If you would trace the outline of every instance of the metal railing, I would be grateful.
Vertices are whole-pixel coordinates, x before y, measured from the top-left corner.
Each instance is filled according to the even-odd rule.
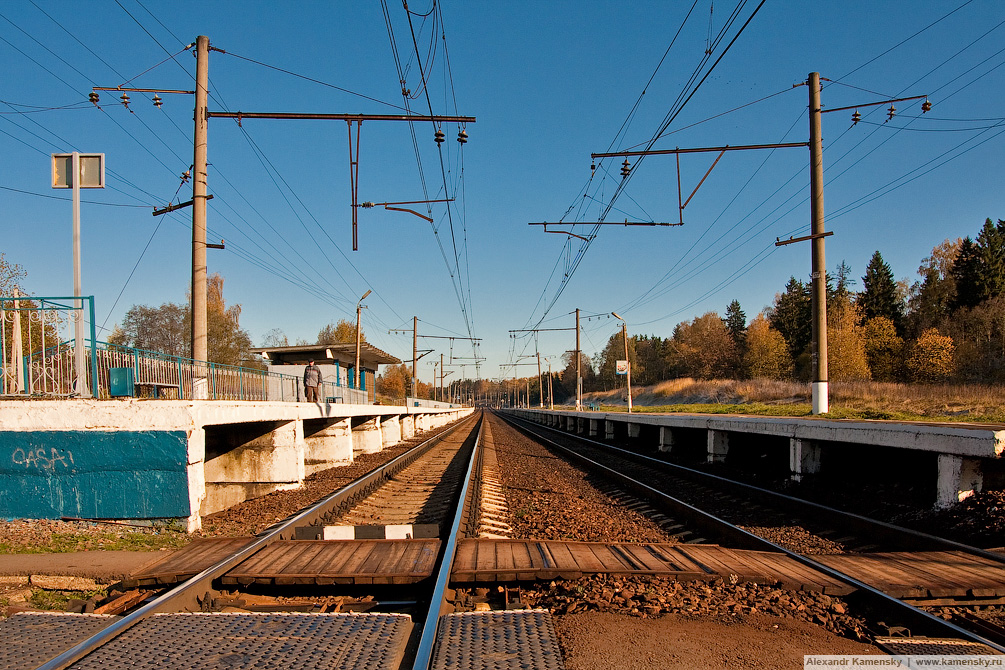
[[[15,289],[11,297],[0,297],[0,362],[2,369],[0,376],[0,395],[36,395],[55,396],[88,393],[99,385],[96,376],[97,364],[92,353],[90,361],[84,360],[81,366],[74,357],[72,348],[66,351],[63,345],[73,331],[76,322],[85,318],[85,309],[89,314],[91,352],[95,350],[94,317],[94,296],[66,297],[39,297],[23,296]],[[78,387],[78,366],[83,376]],[[41,352],[54,352],[50,356]]]
[[[133,396],[163,399],[194,399],[304,402],[305,393],[299,376],[273,372],[262,369],[221,364],[106,343],[98,341],[94,348],[88,347],[87,366],[91,374],[94,397],[102,399]],[[69,340],[24,356],[23,366],[26,378],[25,394],[37,397],[69,397],[74,395],[72,368],[74,359],[74,340]],[[368,402],[366,391],[348,388],[334,382],[322,382],[321,402],[364,404]]]

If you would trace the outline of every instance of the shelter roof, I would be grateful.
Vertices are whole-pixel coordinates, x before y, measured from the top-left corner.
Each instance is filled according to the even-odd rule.
[[[277,347],[269,347],[251,348],[251,352],[260,354],[272,365],[305,365],[312,359],[319,364],[339,362],[351,366],[355,364],[355,343],[339,343],[337,344],[323,344]],[[401,360],[366,342],[362,342],[360,348],[361,367],[375,369],[377,365],[400,364]]]

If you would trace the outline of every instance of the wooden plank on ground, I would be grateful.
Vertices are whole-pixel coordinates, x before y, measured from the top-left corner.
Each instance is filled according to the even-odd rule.
[[[598,559],[590,544],[577,542],[568,542],[567,546],[579,570],[584,573],[590,573],[603,572],[604,567],[603,562]]]
[[[576,579],[582,577],[583,573],[579,568],[577,563],[569,547],[569,544],[565,542],[550,542],[549,548],[554,559],[556,568],[558,571],[558,576],[564,579]]]
[[[892,572],[884,571],[880,563],[864,555],[821,555],[814,557],[817,561],[896,598],[926,596],[928,591],[917,583],[914,576],[900,572],[895,576]]]
[[[254,541],[252,537],[240,537],[238,538],[205,538],[194,540],[183,548],[166,555],[140,567],[123,580],[123,584],[127,586],[142,582],[149,583],[174,583],[199,573]]]

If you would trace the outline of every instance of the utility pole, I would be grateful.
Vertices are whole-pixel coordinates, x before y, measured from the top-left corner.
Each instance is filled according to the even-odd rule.
[[[443,391],[444,365],[444,355],[445,354],[441,353],[440,360],[440,374],[439,389],[440,401],[443,401],[444,396]]]
[[[208,71],[209,37],[198,36],[196,44],[197,69],[196,76],[194,126],[194,135],[192,237],[192,274],[191,287],[192,301],[191,356],[196,361],[208,361],[207,310],[207,266],[206,253],[207,199],[208,88],[209,82]],[[193,398],[204,399],[208,397],[208,385],[205,377],[195,377],[193,381]]]
[[[417,316],[413,316],[413,343],[412,376],[412,396],[418,398],[418,389],[417,384],[418,380],[417,371],[417,362],[418,358],[417,351]]]
[[[590,158],[641,156],[668,154],[678,155],[678,178],[679,206],[681,213],[711,171],[707,172],[686,202],[681,202],[680,186],[679,155],[687,153],[719,152],[721,156],[724,152],[799,147],[808,147],[810,151],[811,221],[811,235],[784,240],[776,239],[775,247],[810,240],[812,245],[811,258],[812,298],[813,378],[811,385],[813,414],[825,413],[829,410],[828,387],[826,281],[824,238],[833,234],[824,230],[823,178],[821,116],[825,113],[853,110],[852,123],[856,125],[861,118],[857,108],[890,104],[888,119],[893,117],[895,110],[893,103],[913,100],[926,99],[921,106],[922,113],[927,113],[932,107],[927,95],[904,97],[826,109],[822,109],[820,97],[820,74],[812,71],[804,84],[809,87],[809,105],[810,137],[808,142],[691,148],[593,153]],[[627,159],[621,175],[627,176],[629,169]]]
[[[580,309],[576,308],[576,348],[575,352],[576,360],[576,411],[582,411],[582,385],[581,362],[580,339]]]
[[[358,391],[360,387],[360,378],[361,332],[360,324],[361,320],[362,301],[373,291],[368,289],[359,300],[357,304],[356,342],[355,355],[355,364],[354,373],[355,387]]]
[[[627,384],[627,403],[628,413],[632,413],[633,405],[631,386],[631,363],[629,355],[629,351],[627,329],[627,322],[615,312],[612,312],[612,316],[622,321],[622,327],[625,353]]]
[[[811,266],[812,288],[812,338],[815,346],[812,352],[813,378],[811,393],[813,414],[827,413],[829,408],[827,320],[826,297],[826,276],[824,226],[824,194],[822,152],[820,73],[811,72],[808,81],[809,94],[811,218],[812,254]]]
[[[541,357],[539,351],[537,353],[536,351],[538,372],[540,397],[539,400],[539,407],[543,409],[543,381],[541,367]]]
[[[553,380],[550,359],[548,359],[549,385],[549,409],[553,411],[554,410],[553,393]]]

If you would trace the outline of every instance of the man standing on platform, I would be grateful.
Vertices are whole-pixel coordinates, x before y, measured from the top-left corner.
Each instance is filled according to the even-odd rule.
[[[308,364],[305,369],[303,379],[305,388],[306,402],[319,402],[319,388],[322,382],[322,375],[319,367],[314,364],[314,360],[310,359]]]

